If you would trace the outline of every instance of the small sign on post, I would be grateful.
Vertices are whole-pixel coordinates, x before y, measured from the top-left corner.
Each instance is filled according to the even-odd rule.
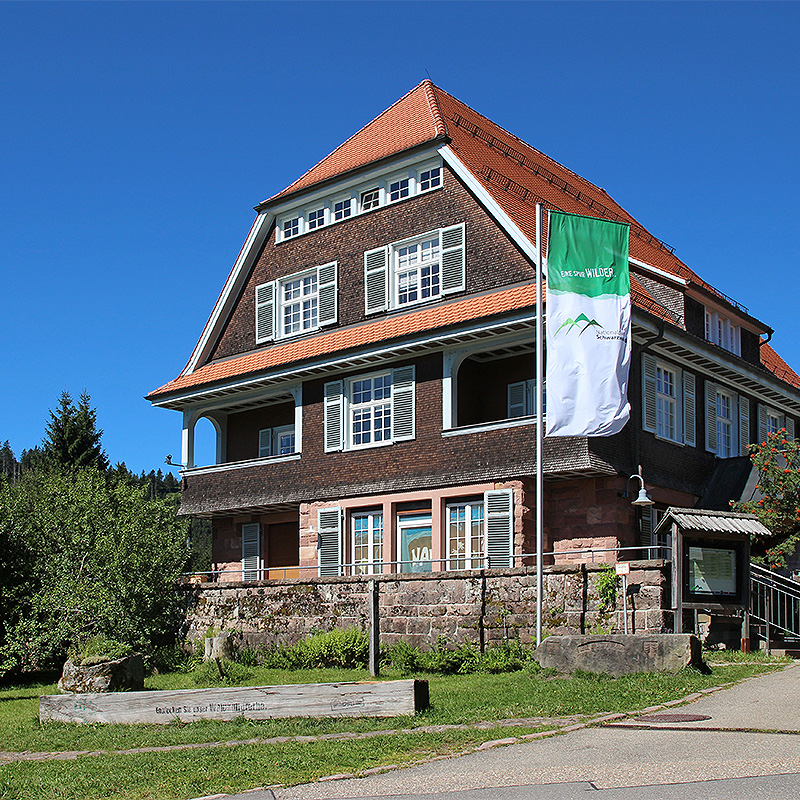
[[[627,577],[630,572],[630,562],[618,562],[615,566],[615,570],[617,575],[622,577],[623,611],[624,634],[629,634],[628,623],[627,596]]]

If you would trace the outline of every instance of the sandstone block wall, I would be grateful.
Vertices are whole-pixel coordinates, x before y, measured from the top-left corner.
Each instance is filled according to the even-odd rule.
[[[511,637],[527,643],[536,639],[536,573],[532,567],[504,570],[374,576],[379,592],[381,642],[388,646],[399,640],[422,646],[434,644],[441,635],[456,643],[471,642],[479,646]],[[187,607],[187,634],[190,639],[203,637],[209,628],[240,632],[245,641],[252,644],[291,644],[316,631],[352,626],[367,627],[369,578],[363,576],[239,584],[207,584],[185,587]],[[623,630],[621,585],[613,606],[604,608],[594,583],[602,566],[581,564],[545,567],[543,629],[550,634],[615,633]],[[669,608],[670,566],[661,561],[634,561],[628,580],[628,621],[631,632],[671,632],[673,615]]]

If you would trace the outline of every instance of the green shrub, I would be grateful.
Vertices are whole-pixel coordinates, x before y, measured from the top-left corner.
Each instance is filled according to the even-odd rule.
[[[366,667],[369,656],[369,640],[367,632],[359,628],[351,627],[346,629],[337,629],[327,632],[316,633],[299,642],[295,646],[284,651],[294,669],[308,669],[330,667],[349,668]]]
[[[227,659],[220,659],[219,664],[214,660],[204,662],[193,671],[193,681],[199,686],[241,685],[245,684],[252,679],[254,675],[253,671],[242,665]]]
[[[118,659],[130,655],[133,651],[131,646],[101,634],[85,640],[70,648],[68,654],[69,658],[77,664],[86,666]]]
[[[386,650],[382,657],[382,661],[385,665],[389,665],[395,667],[403,674],[412,674],[421,671],[420,657],[421,655],[419,649],[403,641],[399,641]]]
[[[595,579],[595,587],[600,600],[602,609],[609,609],[614,607],[616,601],[617,589],[620,580],[613,565],[605,565],[598,573]]]
[[[517,671],[529,666],[531,662],[535,663],[532,652],[526,650],[518,640],[504,640],[500,643],[487,648],[482,656],[480,665],[481,671],[493,674]]]

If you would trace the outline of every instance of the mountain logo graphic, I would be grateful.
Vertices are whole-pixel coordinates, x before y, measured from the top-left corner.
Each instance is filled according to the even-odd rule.
[[[591,327],[603,328],[595,319],[590,319],[582,312],[576,319],[567,318],[558,329],[555,335],[557,335],[562,329],[567,328],[566,333],[570,333],[575,327],[580,327],[579,335],[583,334],[588,329]]]

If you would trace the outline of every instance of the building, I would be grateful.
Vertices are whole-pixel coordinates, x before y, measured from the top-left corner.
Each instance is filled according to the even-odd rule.
[[[629,223],[634,338],[629,393],[633,417],[622,432],[612,437],[545,439],[545,548],[557,562],[583,557],[566,551],[650,545],[650,533],[666,506],[719,507],[740,496],[748,473],[747,445],[784,426],[792,437],[800,414],[800,378],[768,344],[772,330],[696,274],[604,192],[425,80],[280,193],[258,205],[256,218],[190,360],[178,377],[147,396],[154,405],[183,412],[183,513],[212,518],[214,531],[213,560],[222,580],[496,568],[524,564],[535,543],[534,328],[535,324],[534,205]],[[194,464],[194,428],[200,418],[210,419],[217,433],[217,464]],[[640,469],[656,507],[637,511],[623,495],[629,477]]]

